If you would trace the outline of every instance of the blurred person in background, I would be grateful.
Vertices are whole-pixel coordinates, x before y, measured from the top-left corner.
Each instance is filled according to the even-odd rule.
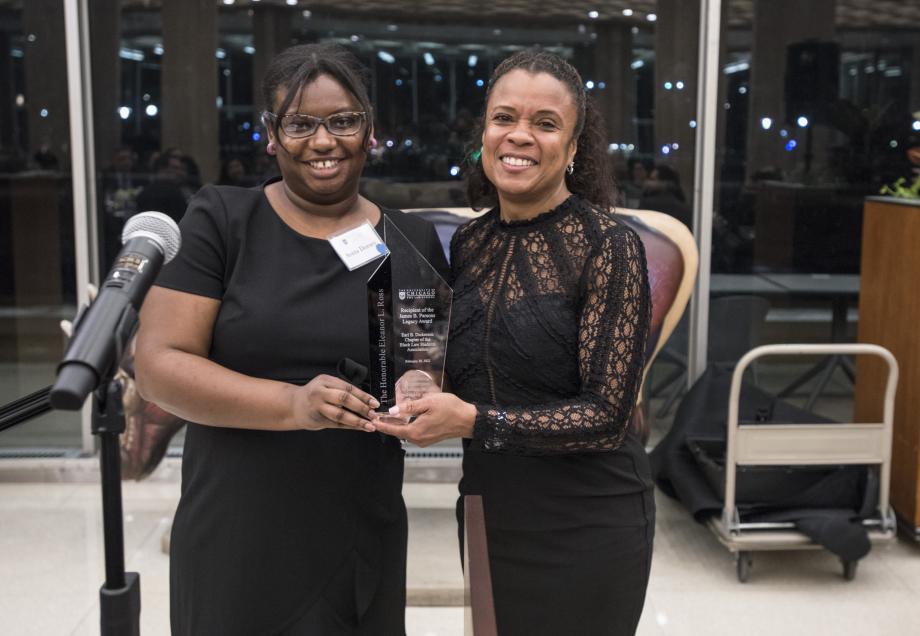
[[[222,164],[221,171],[218,181],[218,185],[232,185],[244,187],[248,187],[254,185],[254,179],[248,174],[246,165],[240,157],[231,157]]]
[[[619,182],[622,190],[622,194],[627,207],[632,208],[637,208],[646,181],[652,168],[650,163],[637,157],[632,157],[627,161],[626,168],[626,178]]]
[[[156,157],[153,163],[154,172],[150,183],[139,192],[136,199],[136,205],[137,211],[157,211],[165,213],[177,222],[181,220],[185,212],[188,199],[182,185],[187,175],[186,166],[182,158],[172,153],[163,152]]]
[[[638,205],[639,209],[645,209],[658,211],[666,213],[684,223],[688,228],[692,228],[692,209],[688,203],[681,187],[678,173],[673,168],[660,163],[653,168],[648,178],[644,183],[642,195]]]

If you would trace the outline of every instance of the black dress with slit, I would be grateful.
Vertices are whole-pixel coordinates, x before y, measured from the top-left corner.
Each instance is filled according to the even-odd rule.
[[[407,521],[401,491],[404,454],[397,439],[379,434],[336,430],[278,432],[188,424],[182,466],[182,491],[172,530],[170,580],[172,634],[181,636],[344,635],[404,636],[405,577]],[[337,362],[344,356],[369,365],[366,283],[378,260],[349,272],[327,241],[301,235],[282,222],[260,188],[206,186],[193,199],[181,223],[183,245],[177,258],[163,269],[157,285],[221,301],[208,357],[222,366],[255,377],[303,385],[318,374],[335,374]],[[446,257],[431,224],[394,210],[382,210],[423,254],[447,275]]]
[[[503,636],[634,634],[642,610],[650,567],[654,522],[654,501],[646,452],[627,426],[641,381],[650,313],[650,296],[643,248],[639,237],[612,214],[600,211],[573,195],[558,207],[528,221],[505,223],[497,208],[459,228],[450,248],[454,297],[448,370],[454,392],[478,406],[473,438],[464,442],[463,474],[458,512],[462,538],[462,495],[481,494],[483,499],[498,631]]]

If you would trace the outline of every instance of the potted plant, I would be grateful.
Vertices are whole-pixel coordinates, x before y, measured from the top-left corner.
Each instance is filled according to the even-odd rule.
[[[920,175],[917,175],[912,182],[908,186],[907,178],[903,177],[899,178],[892,184],[884,186],[880,191],[880,194],[903,199],[920,199]]]

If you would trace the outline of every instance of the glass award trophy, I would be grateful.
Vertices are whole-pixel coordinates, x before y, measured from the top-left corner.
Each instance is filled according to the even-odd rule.
[[[379,411],[385,413],[394,405],[407,399],[417,399],[427,393],[440,391],[443,383],[453,291],[436,270],[389,218],[384,217],[384,241],[389,251],[367,282],[368,313],[370,342],[370,392],[380,403]]]

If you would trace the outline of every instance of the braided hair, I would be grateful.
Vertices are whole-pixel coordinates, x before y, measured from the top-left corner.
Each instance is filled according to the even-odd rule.
[[[606,129],[603,119],[593,101],[586,94],[581,76],[574,67],[558,55],[532,47],[516,53],[502,61],[495,69],[490,79],[485,98],[486,108],[492,90],[500,78],[512,70],[520,69],[532,74],[546,73],[563,83],[572,97],[577,113],[577,118],[573,138],[577,139],[577,149],[574,161],[574,173],[565,175],[566,185],[570,191],[603,209],[609,209],[614,199],[614,181],[606,151]],[[497,205],[497,191],[485,173],[479,155],[485,124],[485,114],[477,122],[466,158],[467,193],[471,206],[476,210]]]

